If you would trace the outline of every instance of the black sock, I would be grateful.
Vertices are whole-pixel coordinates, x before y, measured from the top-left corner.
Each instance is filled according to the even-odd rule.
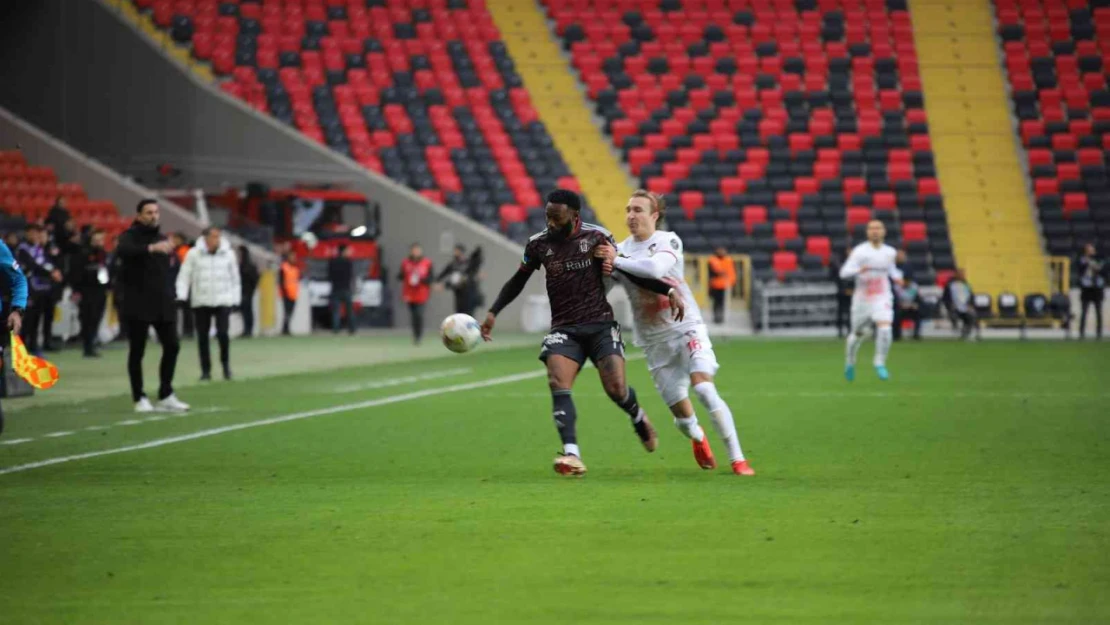
[[[640,407],[638,403],[635,391],[632,387],[628,387],[628,391],[624,401],[618,402],[618,406],[628,414],[634,423],[638,421],[641,413]]]
[[[576,410],[570,390],[558,390],[552,391],[553,409],[553,419],[563,444],[577,444],[576,431],[576,421],[577,417]]]

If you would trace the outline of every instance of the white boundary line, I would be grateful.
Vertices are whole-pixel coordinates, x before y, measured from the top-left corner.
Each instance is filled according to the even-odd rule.
[[[376,399],[290,414],[264,419],[197,431],[189,434],[157,439],[133,445],[54,458],[0,469],[0,475],[22,472],[48,466],[86,459],[154,448],[219,435],[225,433],[362,409],[397,403],[454,392],[465,391],[499,385],[546,376],[546,371],[541,369],[529,372],[493,378],[485,380],[423,390]]]

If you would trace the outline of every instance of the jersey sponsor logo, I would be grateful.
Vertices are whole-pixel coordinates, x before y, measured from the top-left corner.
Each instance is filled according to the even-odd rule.
[[[555,332],[545,336],[543,343],[545,347],[562,344],[568,340],[568,337],[565,333]]]

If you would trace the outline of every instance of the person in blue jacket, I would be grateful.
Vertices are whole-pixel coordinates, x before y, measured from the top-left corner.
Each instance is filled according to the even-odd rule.
[[[21,329],[23,314],[27,304],[28,291],[27,280],[15,259],[10,248],[0,240],[0,270],[5,275],[9,292],[7,297],[0,296],[0,301],[7,305],[8,310],[7,325],[10,332],[18,335]],[[4,422],[2,408],[0,408],[0,435],[4,428]],[[2,344],[7,345],[10,339],[6,338]]]

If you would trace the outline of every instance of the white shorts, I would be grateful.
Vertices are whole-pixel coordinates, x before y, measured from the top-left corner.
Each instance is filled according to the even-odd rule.
[[[862,299],[853,301],[851,312],[851,326],[853,330],[858,330],[868,323],[893,323],[893,310],[891,298],[877,298],[873,300]]]
[[[702,373],[715,376],[719,366],[704,324],[699,325],[681,334],[643,346],[646,359],[655,387],[668,407],[688,398],[691,373]]]

